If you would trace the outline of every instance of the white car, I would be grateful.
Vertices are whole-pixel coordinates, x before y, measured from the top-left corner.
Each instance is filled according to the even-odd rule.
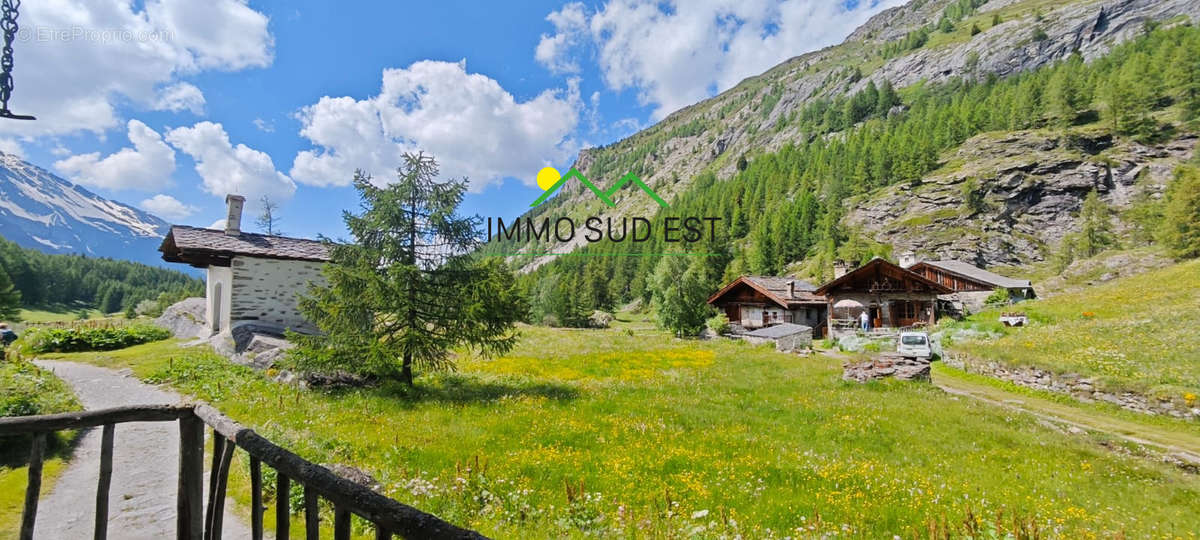
[[[897,349],[897,352],[901,357],[925,360],[930,360],[933,354],[929,337],[927,333],[921,332],[902,332],[899,337]]]

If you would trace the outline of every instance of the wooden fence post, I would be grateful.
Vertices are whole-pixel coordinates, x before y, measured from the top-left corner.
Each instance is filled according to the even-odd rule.
[[[304,490],[305,530],[306,536],[306,540],[319,540],[319,517],[318,494],[311,486],[305,485]]]
[[[201,540],[203,536],[203,491],[204,423],[194,415],[190,414],[181,417],[179,421],[180,431],[180,469],[178,483],[177,510],[177,540]]]
[[[32,540],[40,491],[42,468],[47,434],[43,432],[33,434],[30,458],[28,469],[28,480],[19,536],[20,540]]]
[[[343,506],[335,506],[334,529],[334,540],[350,540],[351,532],[351,513]]]
[[[214,428],[212,431],[212,452],[208,486],[208,497],[205,509],[204,526],[204,540],[212,540],[212,529],[220,463],[226,441]]]
[[[290,518],[290,481],[288,477],[281,472],[277,471],[276,506],[276,540],[289,540]]]
[[[212,503],[212,519],[210,523],[211,529],[206,533],[211,540],[221,540],[223,527],[224,507],[226,496],[228,476],[230,471],[231,461],[236,447],[233,443],[226,441],[221,452],[218,471],[213,472],[218,473],[216,489],[213,494]]]
[[[262,540],[263,536],[263,519],[262,486],[261,463],[258,458],[251,456],[249,460],[249,464],[251,487],[251,540]]]
[[[108,423],[103,426],[102,433],[99,476],[96,496],[94,538],[96,540],[106,540],[109,508],[109,495],[112,473],[112,462],[115,424]]]

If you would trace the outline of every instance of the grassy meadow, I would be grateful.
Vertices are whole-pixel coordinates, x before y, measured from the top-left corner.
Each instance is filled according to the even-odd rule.
[[[1195,537],[1200,528],[1200,478],[1145,457],[1133,446],[1114,453],[1090,435],[1069,435],[1028,415],[954,397],[926,384],[891,382],[862,385],[841,382],[839,361],[821,356],[802,358],[736,342],[677,340],[627,319],[622,330],[565,330],[525,327],[519,347],[501,359],[459,358],[459,373],[420,376],[416,390],[390,384],[358,389],[305,390],[271,381],[264,373],[234,365],[207,352],[166,341],[107,352],[47,355],[112,367],[132,367],[138,376],[189,392],[314,462],[351,464],[374,474],[388,495],[496,538],[621,537],[928,537],[942,530],[979,537],[988,530],[1037,532],[1044,537]],[[246,502],[244,464],[231,482],[234,496]]]
[[[1005,333],[1001,339],[955,343],[952,348],[979,358],[1014,366],[1032,366],[1060,373],[1071,372],[1096,379],[1098,385],[1107,389],[1133,391],[1195,404],[1200,393],[1200,304],[1200,261],[1192,261],[1109,282],[1080,291],[1017,305],[1005,310],[1027,312],[1032,324],[1024,328],[1004,329],[997,324],[998,312],[993,310],[974,315],[964,324],[983,326]]]
[[[68,386],[48,372],[26,362],[10,361],[0,361],[0,417],[55,413],[79,410],[81,406]],[[24,499],[24,491],[27,480],[27,465],[29,446],[29,437],[0,437],[0,538],[17,538]],[[43,471],[43,493],[48,492],[64,467],[64,460],[69,451],[74,432],[62,432],[49,440],[49,448]]]

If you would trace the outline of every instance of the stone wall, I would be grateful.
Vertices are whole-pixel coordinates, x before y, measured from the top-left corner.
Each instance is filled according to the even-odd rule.
[[[907,358],[885,354],[867,361],[847,362],[843,363],[843,380],[847,381],[864,382],[887,378],[892,378],[903,380],[930,381],[930,360],[926,359]]]
[[[304,294],[310,282],[324,282],[319,270],[324,264],[316,262],[269,259],[238,256],[231,261],[232,277],[232,298],[230,304],[230,317],[232,321],[254,321],[302,332],[313,332],[317,329],[301,315],[297,307],[299,295]]]
[[[1163,415],[1188,419],[1200,419],[1200,407],[1189,407],[1184,403],[1168,399],[1161,399],[1130,392],[1112,392],[1098,389],[1094,379],[1073,374],[1058,374],[1032,367],[1009,367],[993,362],[986,362],[963,355],[950,353],[944,359],[945,365],[973,373],[985,375],[1030,388],[1070,395],[1083,402],[1108,402],[1126,409],[1146,414]]]

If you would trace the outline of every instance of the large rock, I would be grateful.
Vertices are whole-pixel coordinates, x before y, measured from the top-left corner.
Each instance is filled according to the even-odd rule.
[[[206,323],[206,304],[204,298],[188,298],[167,308],[161,316],[155,320],[156,324],[170,330],[175,337],[183,339],[206,338],[212,334]]]

